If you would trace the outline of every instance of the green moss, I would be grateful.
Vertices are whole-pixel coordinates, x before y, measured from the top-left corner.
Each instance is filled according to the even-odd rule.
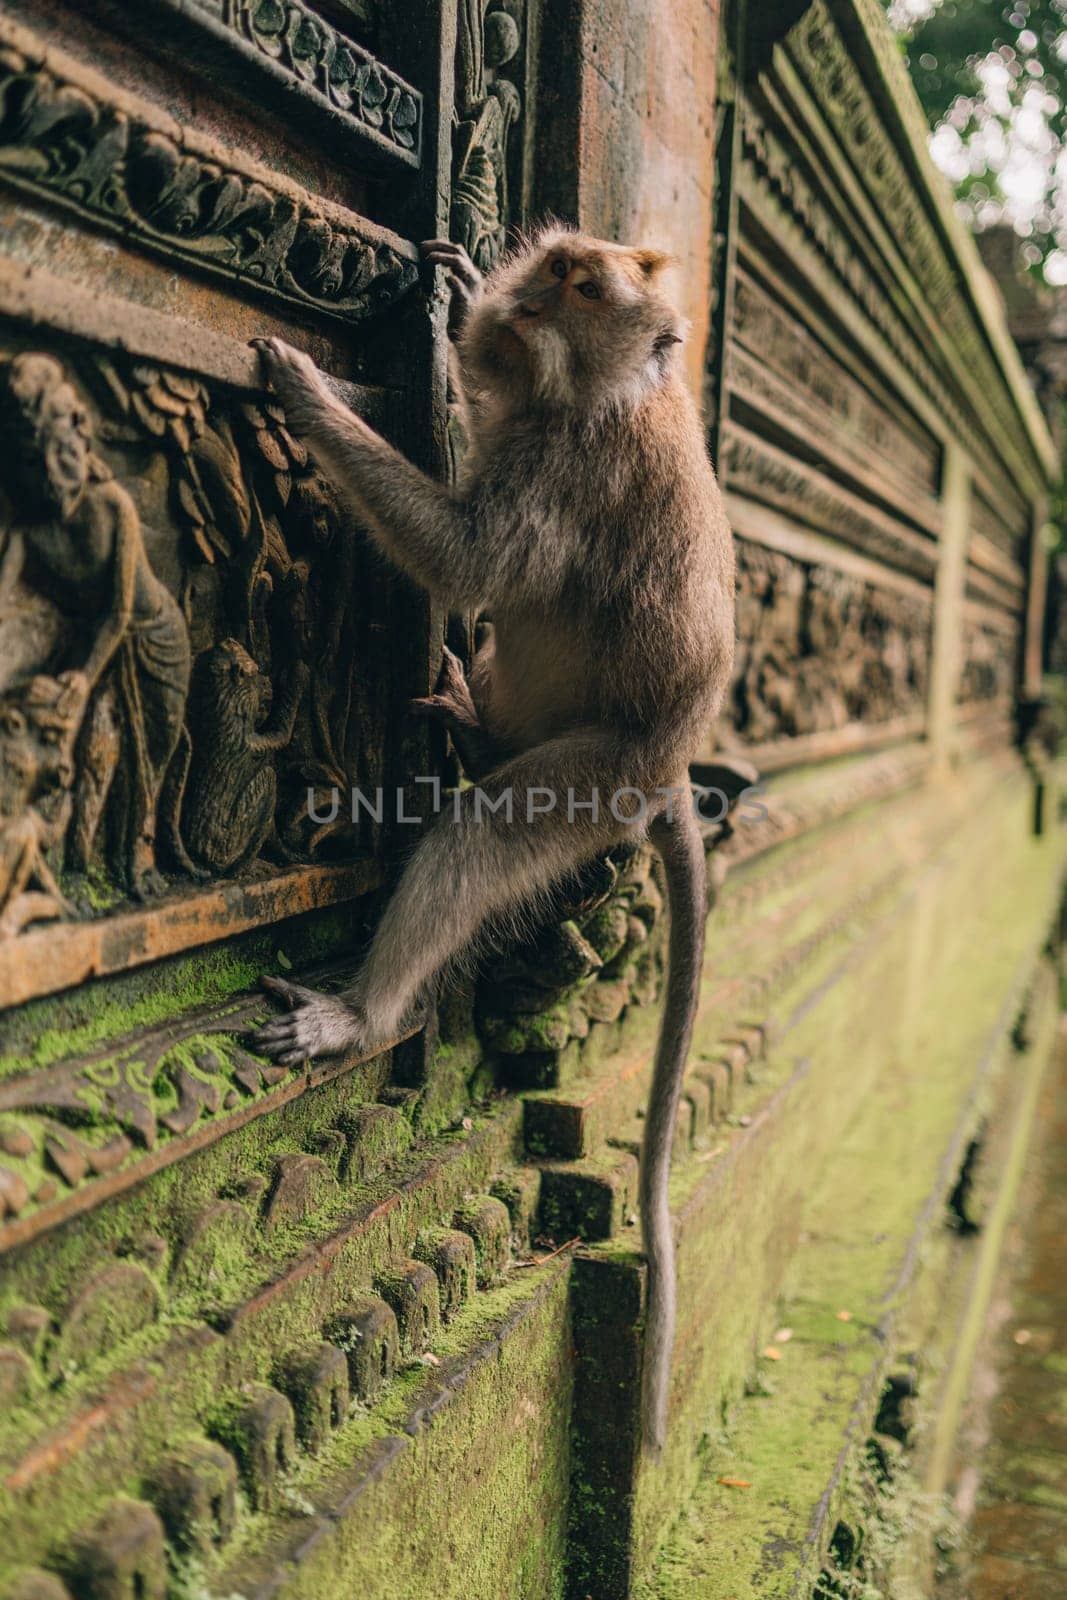
[[[89,982],[69,993],[32,1002],[0,1014],[0,1078],[48,1066],[122,1038],[137,1029],[160,1024],[200,1006],[213,1004],[256,986],[261,973],[287,962],[303,967],[340,950],[351,949],[351,912],[346,907],[297,918],[276,928],[249,933],[224,945],[211,945],[114,979]]]

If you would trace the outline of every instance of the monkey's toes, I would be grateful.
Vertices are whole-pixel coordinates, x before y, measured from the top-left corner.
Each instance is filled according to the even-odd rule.
[[[287,1065],[295,1064],[305,1059],[306,1053],[299,1041],[295,1013],[284,1017],[277,1018],[250,1033],[249,1044],[253,1051]]]
[[[455,708],[452,702],[442,695],[412,698],[409,702],[409,710],[412,715],[435,721],[448,721],[454,719]]]
[[[282,1000],[291,1007],[312,1002],[318,998],[316,991],[270,974],[262,974],[260,980],[260,985],[267,992]]]

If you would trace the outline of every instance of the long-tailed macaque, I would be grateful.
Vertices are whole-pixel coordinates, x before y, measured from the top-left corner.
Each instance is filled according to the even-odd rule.
[[[658,285],[668,258],[656,250],[622,247],[553,226],[518,250],[484,282],[461,249],[442,240],[423,246],[429,261],[445,267],[464,315],[456,343],[470,448],[457,489],[430,480],[331,395],[308,358],[273,338],[259,343],[266,377],[284,404],[290,427],[301,435],[389,558],[454,610],[487,609],[495,626],[466,680],[456,658],[447,659],[441,688],[422,708],[446,717],[480,782],[436,822],[409,861],[361,969],[349,988],[329,997],[277,978],[263,982],[293,1009],[259,1029],[257,1046],[286,1064],[341,1050],[368,1051],[396,1036],[425,987],[484,927],[543,895],[567,872],[619,842],[650,836],[663,857],[670,899],[669,973],[644,1139],[640,1208],[649,1273],[643,1413],[645,1442],[656,1452],[663,1445],[675,1306],[675,1270],[667,1187],[674,1122],[698,998],[706,909],[705,859],[688,783],[688,764],[723,700],[733,662],[733,543],[697,413],[677,368],[684,325]]]

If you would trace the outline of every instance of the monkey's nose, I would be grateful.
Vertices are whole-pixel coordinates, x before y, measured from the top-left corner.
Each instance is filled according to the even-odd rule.
[[[541,313],[541,307],[528,304],[520,304],[516,309],[516,315],[521,318],[526,319],[536,319]]]

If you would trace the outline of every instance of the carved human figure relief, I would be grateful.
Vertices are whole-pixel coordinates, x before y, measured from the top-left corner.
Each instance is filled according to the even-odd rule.
[[[521,41],[518,24],[506,10],[487,11],[487,0],[464,0],[459,9],[456,60],[456,103],[459,122],[454,135],[454,175],[451,214],[451,233],[480,271],[490,271],[502,257],[509,215],[507,169],[510,132],[521,115],[521,97],[515,85],[495,71],[516,57]]]
[[[89,413],[60,363],[49,355],[28,352],[11,360],[0,395],[0,439],[11,467],[9,482],[14,508],[0,573],[0,605],[9,598],[21,575],[46,593],[68,625],[70,640],[81,639],[85,653],[79,668],[92,698],[77,756],[68,856],[74,869],[87,867],[107,813],[111,835],[118,840],[115,864],[129,891],[142,899],[164,888],[156,860],[157,827],[163,782],[181,741],[190,670],[188,633],[182,611],[149,564],[135,503],[95,452]],[[178,849],[180,866],[194,870]]]

